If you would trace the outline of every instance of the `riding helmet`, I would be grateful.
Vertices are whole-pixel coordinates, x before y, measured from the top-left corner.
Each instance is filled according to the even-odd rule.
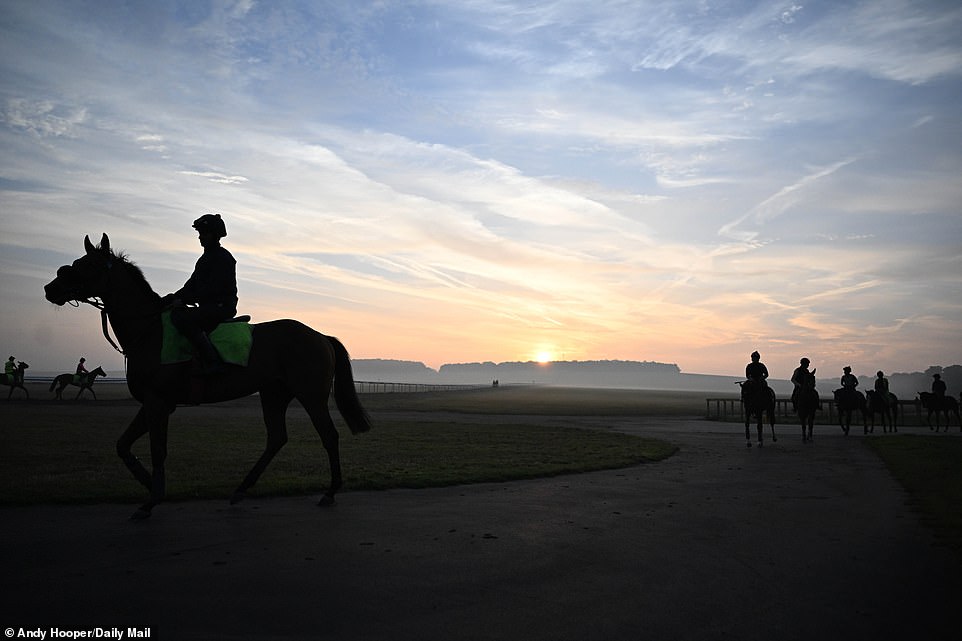
[[[194,221],[192,226],[200,233],[209,233],[221,238],[225,237],[227,234],[226,228],[220,214],[205,214]]]

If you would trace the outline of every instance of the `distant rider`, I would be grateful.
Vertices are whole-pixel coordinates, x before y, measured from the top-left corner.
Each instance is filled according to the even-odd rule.
[[[857,377],[851,373],[852,368],[846,365],[843,369],[843,374],[840,380],[843,394],[847,397],[850,398],[854,397],[859,382]]]
[[[796,408],[796,401],[799,390],[810,387],[814,387],[814,371],[809,372],[808,368],[810,360],[804,357],[800,359],[800,366],[795,369],[791,378],[794,387],[791,399],[793,408]]]
[[[755,351],[751,354],[751,361],[746,367],[746,379],[763,387],[767,387],[766,379],[770,376],[767,368],[760,360],[760,356],[759,352]]]
[[[766,380],[769,375],[768,369],[760,360],[760,356],[759,352],[755,351],[751,355],[751,361],[746,367],[745,372],[747,383],[742,386],[742,398],[744,400],[749,392],[767,388],[767,384]]]
[[[17,379],[17,375],[18,371],[16,367],[15,360],[15,356],[10,356],[8,360],[5,364],[4,372],[10,382],[11,381],[14,385],[18,382]]]
[[[889,381],[884,377],[884,372],[880,370],[877,373],[877,377],[874,383],[874,389],[883,404],[883,407],[887,408],[890,400],[889,393]]]
[[[85,366],[85,358],[81,357],[76,368],[75,375],[80,377],[80,380],[85,380],[89,373]]]
[[[175,306],[171,312],[171,320],[175,327],[192,343],[199,353],[206,374],[215,374],[223,371],[223,364],[218,353],[210,341],[209,334],[220,322],[230,319],[236,314],[237,298],[236,275],[236,262],[231,253],[220,244],[220,239],[227,235],[226,227],[219,214],[205,214],[193,222],[193,228],[197,230],[199,241],[204,249],[202,256],[197,260],[194,271],[183,287],[176,292],[165,297],[164,302]],[[195,308],[177,304],[196,304]]]
[[[937,373],[932,375],[934,379],[931,388],[932,393],[936,398],[940,405],[944,401],[946,392],[946,386],[945,382],[941,380],[941,375]]]

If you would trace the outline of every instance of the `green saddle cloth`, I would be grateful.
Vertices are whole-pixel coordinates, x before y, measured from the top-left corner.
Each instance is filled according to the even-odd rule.
[[[219,324],[208,336],[224,363],[247,367],[252,343],[252,328],[250,323],[241,321],[230,321]],[[190,361],[195,355],[195,351],[191,343],[175,328],[170,319],[170,311],[164,311],[161,316],[163,331],[163,339],[161,351],[161,364],[166,365]]]

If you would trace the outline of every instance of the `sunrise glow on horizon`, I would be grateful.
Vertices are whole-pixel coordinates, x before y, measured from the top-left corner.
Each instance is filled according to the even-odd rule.
[[[206,211],[222,213],[229,232],[223,243],[238,260],[239,312],[259,321],[293,317],[342,340],[354,357],[420,361],[431,367],[464,362],[630,360],[676,363],[683,372],[737,375],[757,348],[774,375],[786,379],[802,355],[827,376],[850,364],[860,374],[962,364],[962,40],[962,10],[950,3],[890,0],[843,3],[573,2],[183,2],[117,7],[70,2],[5,2],[0,13],[0,218],[1,348],[41,371],[72,368],[79,356],[120,374],[124,361],[105,344],[95,309],[56,308],[43,300],[42,286],[103,232],[140,267],[158,294],[177,290],[201,253],[190,222]]]

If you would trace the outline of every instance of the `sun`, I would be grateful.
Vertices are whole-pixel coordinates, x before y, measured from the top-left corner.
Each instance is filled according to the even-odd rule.
[[[548,351],[539,351],[536,355],[535,360],[540,364],[548,364],[554,360],[553,354]]]

